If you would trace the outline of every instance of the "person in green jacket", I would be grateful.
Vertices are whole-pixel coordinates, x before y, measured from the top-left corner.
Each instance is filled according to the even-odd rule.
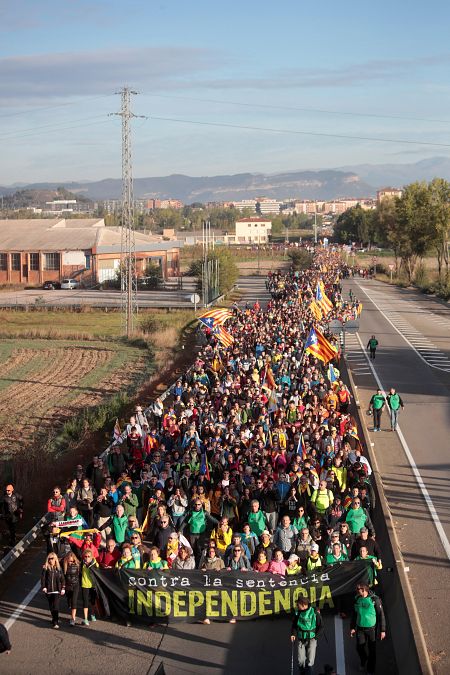
[[[264,530],[270,530],[268,521],[266,516],[264,512],[260,509],[260,505],[259,501],[255,499],[251,503],[250,510],[247,520],[251,530],[258,538],[260,538]]]
[[[218,521],[214,518],[204,509],[203,503],[199,498],[195,498],[192,509],[187,515],[183,523],[182,528],[187,534],[195,557],[196,567],[198,567],[205,543],[205,538],[207,530],[218,525]]]
[[[348,561],[348,557],[342,549],[342,545],[339,541],[335,543],[333,543],[332,552],[327,554],[325,558],[325,565],[331,565],[339,563]]]
[[[374,432],[381,431],[380,425],[381,423],[381,417],[385,404],[385,397],[381,389],[377,389],[377,393],[372,396],[369,405],[369,411],[373,415],[374,427]]]
[[[124,511],[124,508],[122,504],[119,504],[116,509],[116,513],[112,517],[111,522],[111,526],[114,534],[114,538],[119,545],[122,545],[125,540],[126,536],[126,532],[128,524],[128,518]]]
[[[366,546],[361,546],[360,549],[359,554],[354,560],[364,560],[369,561],[367,567],[367,574],[368,586],[371,588],[378,583],[377,576],[377,571],[382,569],[382,565],[381,561],[377,559],[374,555],[370,555]]]
[[[356,636],[357,643],[356,646],[361,665],[361,670],[367,669],[367,675],[374,675],[376,667],[376,647],[377,631],[379,631],[381,640],[384,640],[386,633],[386,623],[383,608],[380,599],[374,594],[370,590],[367,584],[360,583],[357,587],[357,594],[355,599],[351,621],[351,626],[350,637]]]
[[[139,507],[139,501],[137,495],[132,492],[132,488],[127,484],[124,489],[123,495],[120,500],[118,504],[122,504],[126,516],[136,516],[138,505]]]
[[[306,675],[311,675],[315,660],[317,645],[317,640],[320,634],[322,627],[322,619],[320,613],[315,608],[311,606],[308,599],[304,597],[300,597],[297,602],[297,608],[294,613],[291,629],[291,640],[293,644],[298,638],[298,657],[299,673]]]
[[[365,509],[361,505],[360,497],[356,497],[352,500],[352,504],[347,513],[346,520],[349,526],[350,532],[355,535],[360,533],[361,528],[368,526],[368,523],[370,519]]]
[[[396,391],[395,388],[391,388],[389,393],[386,399],[390,412],[391,426],[391,431],[395,431],[397,428],[400,407],[403,411],[404,407],[404,404],[400,396]]]
[[[367,344],[367,350],[368,348],[370,354],[370,358],[375,361],[375,356],[377,347],[379,343],[375,336],[376,335],[372,335]]]
[[[316,511],[319,515],[323,515],[327,513],[332,504],[334,500],[334,496],[332,491],[327,488],[327,481],[321,480],[319,485],[319,489],[314,490],[313,494],[311,498],[311,503],[314,507]]]

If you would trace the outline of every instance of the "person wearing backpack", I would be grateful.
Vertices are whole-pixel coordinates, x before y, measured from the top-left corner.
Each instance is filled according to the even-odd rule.
[[[304,597],[300,597],[297,601],[297,608],[294,613],[291,630],[291,640],[293,644],[298,638],[298,659],[299,671],[301,675],[312,675],[312,670],[315,660],[317,645],[317,640],[320,634],[322,627],[322,618],[319,612],[315,608],[311,606],[308,599]]]
[[[371,592],[367,584],[360,583],[356,586],[357,594],[355,598],[351,622],[351,626],[350,637],[356,637],[356,646],[361,665],[361,669],[367,668],[367,675],[374,675],[376,667],[376,643],[378,631],[381,641],[386,637],[386,626],[385,617],[381,601],[378,596]]]
[[[327,480],[321,480],[319,486],[319,488],[313,492],[311,499],[311,503],[315,509],[316,513],[320,515],[324,515],[328,513],[328,511],[332,504],[334,500],[334,496],[332,491],[327,488]]]

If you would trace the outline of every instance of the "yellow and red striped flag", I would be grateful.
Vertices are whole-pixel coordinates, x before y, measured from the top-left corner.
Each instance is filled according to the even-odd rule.
[[[323,283],[322,281],[319,281],[318,285],[317,283],[315,302],[320,307],[324,315],[326,315],[333,309],[333,305],[325,293]]]
[[[316,329],[312,328],[306,341],[305,346],[305,352],[313,355],[325,364],[337,356],[337,351],[327,339]]]
[[[224,308],[214,308],[204,312],[204,313],[197,318],[209,328],[215,327],[219,325],[224,325],[227,320],[233,316],[232,312],[228,309]]]
[[[219,325],[216,329],[214,333],[220,343],[226,348],[231,347],[234,342],[234,338],[232,336],[223,326]]]
[[[312,314],[316,320],[320,321],[322,318],[322,311],[321,309],[315,300],[312,300],[310,304],[309,308]]]

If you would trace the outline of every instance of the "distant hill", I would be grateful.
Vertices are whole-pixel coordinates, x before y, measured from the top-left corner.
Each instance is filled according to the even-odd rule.
[[[310,199],[328,199],[349,196],[365,197],[374,193],[373,188],[359,179],[354,173],[333,170],[305,171],[282,173],[271,175],[249,173],[207,177],[194,177],[178,174],[162,177],[134,178],[134,193],[137,198],[176,198],[186,203],[214,201],[238,200],[260,196],[265,196],[279,199],[291,197]],[[76,196],[88,198],[94,201],[109,199],[119,199],[121,195],[121,179],[105,179],[86,183],[65,183],[64,187]],[[55,190],[62,183],[40,183],[28,185],[21,190]],[[15,190],[0,187],[5,195]]]
[[[424,180],[429,181],[436,177],[440,177],[450,181],[450,158],[446,157],[434,157],[409,164],[390,164],[374,165],[368,164],[340,167],[338,170],[353,172],[358,175],[361,180],[377,188],[389,186],[400,187],[409,183],[416,181]]]
[[[134,191],[136,198],[177,198],[185,203],[236,200],[265,196],[278,199],[290,198],[309,199],[332,199],[342,197],[367,197],[374,196],[378,188],[388,186],[399,187],[416,180],[429,180],[437,176],[450,180],[450,159],[445,157],[435,157],[408,164],[393,164],[375,165],[367,164],[315,171],[292,171],[273,174],[245,173],[231,175],[205,176],[196,177],[178,174],[162,177],[134,178]],[[80,199],[84,197],[94,201],[109,199],[121,199],[121,179],[109,178],[98,181],[39,183],[21,186],[21,191],[30,190],[53,191],[62,186]],[[8,195],[17,191],[17,186],[0,187],[0,194]]]

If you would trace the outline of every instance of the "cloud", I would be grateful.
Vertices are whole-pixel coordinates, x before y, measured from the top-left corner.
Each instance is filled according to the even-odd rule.
[[[125,84],[149,90],[171,88],[178,86],[196,74],[215,68],[218,64],[218,56],[207,49],[184,47],[143,47],[131,49],[121,49],[8,57],[0,59],[0,87],[3,104],[39,102],[53,98],[61,99],[78,96],[110,94]]]
[[[373,60],[356,64],[351,64],[333,68],[288,68],[265,77],[241,78],[225,78],[202,82],[202,86],[215,89],[285,89],[294,87],[311,88],[353,86],[365,84],[369,81],[378,81],[397,80],[419,69],[446,66],[450,63],[450,54],[442,54],[433,56],[399,59]]]

